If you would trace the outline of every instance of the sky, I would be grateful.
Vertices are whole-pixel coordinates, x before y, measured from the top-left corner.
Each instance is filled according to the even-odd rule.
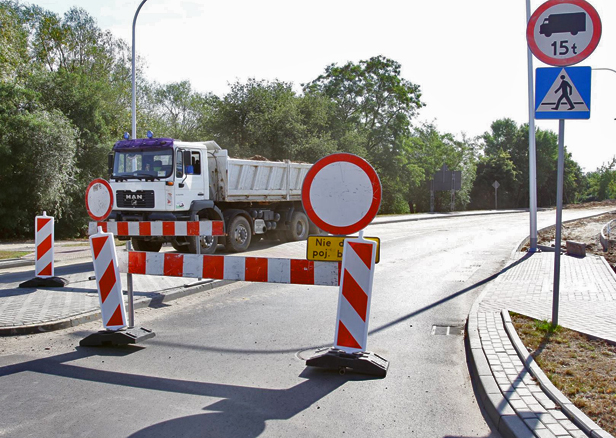
[[[421,109],[416,122],[432,122],[442,132],[475,137],[489,131],[492,121],[508,117],[520,124],[529,122],[526,0],[442,0],[438,1],[408,0],[353,1],[339,0],[284,1],[280,0],[231,0],[222,2],[190,0],[147,0],[139,13],[136,30],[136,51],[146,62],[147,80],[167,83],[188,80],[195,91],[225,95],[229,90],[229,84],[251,78],[292,82],[299,93],[302,84],[317,78],[332,62],[340,65],[382,55],[400,62],[402,77],[420,86],[425,107]],[[591,76],[591,118],[587,120],[566,120],[565,125],[565,146],[584,171],[593,171],[616,156],[616,71],[593,70]],[[104,28],[131,44],[133,18],[141,0],[40,0],[29,2],[62,15],[73,6],[84,8]],[[589,0],[601,17],[602,33],[598,48],[577,66],[616,69],[616,0]],[[558,132],[558,120],[536,120],[537,128]],[[530,4],[531,14],[545,2],[532,0]],[[548,66],[533,57],[533,69]]]

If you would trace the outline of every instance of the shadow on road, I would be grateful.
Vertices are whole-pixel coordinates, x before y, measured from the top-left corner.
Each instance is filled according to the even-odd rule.
[[[11,365],[0,367],[0,378],[18,373],[31,372],[90,382],[101,383],[148,390],[218,398],[223,399],[203,408],[204,413],[171,419],[149,426],[130,435],[132,437],[180,437],[211,436],[255,437],[264,432],[266,420],[282,420],[291,418],[311,406],[349,381],[358,381],[371,379],[365,377],[350,375],[341,375],[319,369],[306,369],[299,375],[307,380],[287,389],[260,388],[203,382],[126,373],[95,369],[67,363],[93,356],[127,356],[138,353],[143,347],[130,346],[124,348],[110,349],[78,348],[73,352],[47,358],[38,359]]]
[[[532,257],[532,253],[526,253],[523,257],[494,274],[472,285],[452,294],[447,297],[419,309],[382,326],[369,331],[369,334],[375,334],[390,328],[422,313],[458,297],[492,281],[510,269],[522,263]]]

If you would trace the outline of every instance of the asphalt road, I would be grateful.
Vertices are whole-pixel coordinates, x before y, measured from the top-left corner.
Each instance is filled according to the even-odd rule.
[[[371,225],[365,235],[381,237],[381,261],[376,270],[367,348],[391,361],[387,378],[378,379],[306,368],[304,361],[316,348],[332,345],[338,288],[330,287],[236,283],[175,301],[163,308],[138,310],[136,317],[137,324],[154,329],[157,335],[140,346],[117,349],[80,348],[77,341],[100,327],[100,321],[48,334],[0,339],[0,437],[222,437],[287,436],[472,437],[496,437],[477,404],[469,374],[461,331],[454,328],[462,326],[483,285],[504,266],[514,246],[528,233],[528,214],[508,214]],[[271,247],[263,242],[255,246],[254,254],[302,257],[306,252],[302,242]],[[554,211],[539,213],[539,227],[554,223]],[[450,335],[439,335],[435,326],[451,326]],[[580,213],[574,210],[565,212],[565,220]]]

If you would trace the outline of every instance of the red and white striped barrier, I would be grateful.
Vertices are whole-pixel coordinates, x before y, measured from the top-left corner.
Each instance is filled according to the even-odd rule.
[[[343,251],[342,271],[334,347],[349,353],[361,351],[365,351],[367,342],[368,326],[375,263],[376,247],[376,242],[361,238],[355,239],[349,239],[345,240]]]
[[[118,330],[127,326],[126,321],[126,317],[123,299],[121,279],[116,256],[114,237],[113,233],[104,233],[100,228],[97,234],[90,236],[90,243],[98,291],[103,323],[104,327],[109,330]]]
[[[89,222],[89,235],[97,233],[97,228],[101,227],[104,232],[110,232],[117,236],[131,236],[135,237],[144,236],[224,236],[224,221],[159,221],[145,222],[129,221],[131,222],[122,221],[120,222]]]
[[[118,257],[121,273],[166,276],[228,280],[293,284],[335,286],[339,285],[339,277],[340,263],[324,262],[317,262],[306,260],[232,256],[204,255],[126,251],[120,251]]]
[[[35,266],[35,276],[43,278],[52,277],[54,276],[54,218],[46,215],[46,212],[43,212],[43,216],[35,216],[35,251],[36,255]]]

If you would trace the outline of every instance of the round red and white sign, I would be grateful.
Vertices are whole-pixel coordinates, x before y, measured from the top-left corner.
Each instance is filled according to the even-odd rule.
[[[97,178],[90,183],[86,190],[85,202],[88,213],[91,218],[96,221],[102,221],[106,219],[112,211],[113,205],[113,191],[110,185],[105,179]]]
[[[543,4],[532,14],[527,26],[527,42],[532,52],[540,61],[553,66],[567,66],[576,64],[587,58],[596,48],[601,37],[602,28],[600,18],[595,8],[584,0],[549,0]]]
[[[373,220],[377,213],[381,202],[381,185],[377,174],[370,164],[359,156],[346,153],[336,153],[323,158],[313,165],[308,172],[304,180],[302,190],[302,201],[305,212],[315,225],[330,234],[350,235],[363,229]]]

